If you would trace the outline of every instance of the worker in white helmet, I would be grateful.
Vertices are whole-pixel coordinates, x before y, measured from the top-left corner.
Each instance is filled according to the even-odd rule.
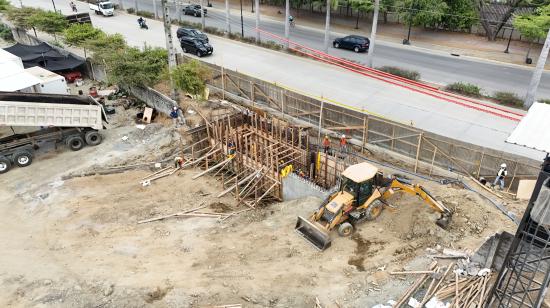
[[[343,135],[345,134],[341,135],[340,142],[340,149],[342,153],[347,153],[347,139],[345,135]]]
[[[502,163],[498,172],[495,180],[493,184],[493,187],[499,184],[500,189],[503,190],[505,185],[504,180],[508,173],[507,170],[507,165],[504,163]]]

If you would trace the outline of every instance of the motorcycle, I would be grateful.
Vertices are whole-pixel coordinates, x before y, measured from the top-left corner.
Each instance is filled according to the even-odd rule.
[[[146,24],[145,20],[142,20],[138,19],[138,23],[140,27],[140,29],[144,29],[148,30],[148,26]]]

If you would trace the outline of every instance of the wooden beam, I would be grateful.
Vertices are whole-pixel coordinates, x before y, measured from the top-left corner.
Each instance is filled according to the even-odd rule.
[[[261,170],[252,173],[246,177],[230,187],[219,194],[216,196],[219,198],[223,196],[233,190],[236,186],[240,185],[249,181],[260,172],[261,172]]]
[[[194,179],[198,178],[207,173],[213,170],[219,168],[217,167],[222,167],[226,165],[228,162],[232,160],[232,158],[227,158],[227,159],[207,169],[192,177],[192,179]]]

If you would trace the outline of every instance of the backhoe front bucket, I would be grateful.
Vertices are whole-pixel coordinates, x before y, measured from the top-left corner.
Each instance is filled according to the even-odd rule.
[[[331,240],[329,234],[314,223],[304,218],[299,216],[295,227],[295,231],[310,243],[316,248],[321,251],[327,249],[331,244]]]
[[[442,214],[440,218],[436,221],[436,225],[440,227],[445,230],[447,230],[449,224],[450,224],[452,217],[452,215],[450,214]]]

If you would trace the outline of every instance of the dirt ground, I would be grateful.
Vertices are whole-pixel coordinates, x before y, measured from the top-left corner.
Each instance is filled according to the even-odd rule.
[[[103,132],[104,143],[74,153],[63,147],[43,148],[30,167],[13,169],[0,177],[0,245],[3,249],[0,260],[0,307],[207,307],[215,305],[241,304],[245,307],[312,307],[317,297],[324,307],[367,307],[397,299],[412,282],[413,277],[402,280],[389,276],[389,270],[422,269],[431,261],[425,257],[425,249],[438,246],[467,250],[474,249],[493,233],[502,230],[514,232],[515,226],[495,208],[473,193],[454,186],[413,180],[426,186],[432,194],[456,212],[449,230],[445,231],[435,225],[436,214],[414,196],[396,194],[390,201],[395,208],[387,208],[378,220],[360,225],[356,233],[349,238],[340,238],[334,231],[332,247],[319,253],[293,231],[297,216],[308,216],[322,202],[314,198],[277,203],[236,215],[224,221],[204,217],[167,219],[138,225],[140,220],[173,213],[206,204],[204,211],[231,213],[242,209],[230,195],[217,199],[216,194],[223,190],[219,181],[207,175],[193,180],[199,169],[189,169],[156,181],[144,188],[139,181],[154,170],[150,164],[143,169],[105,175],[84,176],[95,170],[114,170],[115,166],[157,162],[171,163],[170,156],[182,146],[177,131],[163,118],[141,129],[136,126],[132,117],[138,110],[117,107],[117,114],[110,117],[111,127]]]

